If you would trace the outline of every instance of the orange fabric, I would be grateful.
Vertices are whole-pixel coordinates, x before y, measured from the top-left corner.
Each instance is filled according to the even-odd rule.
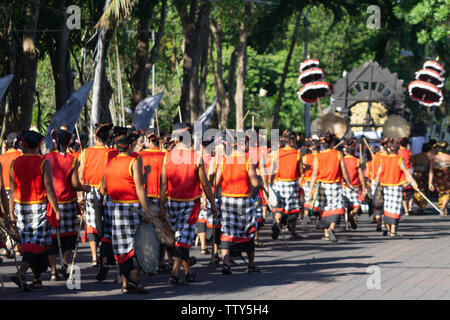
[[[364,176],[370,180],[375,180],[376,177],[374,176],[373,169],[373,160],[370,161],[366,163],[366,167],[364,172]]]
[[[52,170],[53,179],[53,183],[57,198],[58,202],[70,202],[77,199],[77,193],[73,190],[71,182],[71,175],[72,171],[75,167],[75,162],[76,160],[71,154],[67,153],[64,155],[56,151],[48,153],[43,157],[50,161]]]
[[[383,186],[396,186],[404,184],[406,181],[404,178],[404,174],[400,167],[400,162],[401,164],[402,157],[398,155],[387,155],[383,157],[381,165],[382,166],[380,178],[380,184]]]
[[[201,197],[200,181],[198,178],[197,171],[200,161],[200,157],[191,149],[180,148],[176,147],[176,148],[165,154],[164,163],[168,180],[168,198],[175,201],[191,201]]]
[[[135,255],[134,249],[132,249],[128,254],[120,255],[114,255],[115,259],[117,262],[117,263],[121,264],[125,262],[131,258]]]
[[[32,204],[47,202],[46,192],[43,179],[43,167],[46,160],[42,156],[38,155],[25,154],[20,156],[12,162],[12,168],[16,186],[14,196],[14,201],[23,204]]]
[[[323,218],[329,216],[339,214],[343,214],[345,213],[345,209],[344,208],[340,208],[340,209],[327,210],[323,211],[322,212],[320,216]]]
[[[165,153],[159,149],[155,148],[156,149],[145,149],[140,152],[140,156],[142,157],[143,163],[143,173],[144,175],[144,170],[146,166],[150,166],[150,171],[148,175],[147,184],[147,196],[150,197],[159,198],[160,192],[160,180],[163,162]]]
[[[21,152],[15,149],[10,149],[0,156],[0,163],[2,167],[3,173],[3,180],[4,186],[6,191],[10,190],[10,184],[9,175],[11,163],[18,157],[22,154]]]
[[[412,152],[409,150],[403,147],[400,147],[398,151],[398,155],[402,157],[404,159],[406,168],[411,169],[411,158]]]
[[[99,187],[102,181],[104,175],[105,169],[106,164],[108,159],[108,154],[111,150],[103,146],[93,146],[95,147],[90,147],[84,150],[83,151],[81,156],[84,160],[84,184],[89,184],[90,186]]]
[[[344,163],[349,176],[349,178],[351,182],[354,187],[359,187],[361,184],[358,173],[358,169],[360,166],[359,159],[351,155],[348,155],[344,156]]]
[[[299,150],[287,147],[279,149],[278,169],[274,180],[291,181],[297,180],[300,176],[299,168],[298,167],[298,163],[301,159]]]
[[[221,234],[220,240],[225,242],[240,243],[250,242],[251,238],[243,238],[235,236],[229,236],[225,234]]]
[[[340,152],[336,150],[326,150],[321,152],[317,155],[318,163],[318,172],[317,181],[325,183],[335,183],[340,182],[343,177],[340,166]]]
[[[132,175],[132,166],[136,159],[136,158],[127,155],[119,154],[107,163],[105,171],[105,178],[107,190],[110,197],[113,202],[118,202],[135,203],[140,201],[137,195],[136,188]]]
[[[314,152],[314,153],[307,154],[303,157],[305,157],[305,161],[304,162],[305,166],[310,166],[310,168],[305,170],[303,179],[302,184],[303,185],[308,182],[310,181],[314,164],[314,160],[317,156],[318,153]]]
[[[244,155],[236,154],[232,154],[229,156],[227,156],[221,166],[221,171],[222,175],[220,183],[222,188],[222,195],[229,197],[246,197],[251,194],[251,190],[250,181],[248,175],[248,168],[250,159]]]

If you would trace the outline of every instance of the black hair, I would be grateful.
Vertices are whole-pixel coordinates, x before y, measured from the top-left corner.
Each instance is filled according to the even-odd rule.
[[[431,149],[432,151],[432,147],[431,143],[424,143],[422,146],[422,152],[425,153],[430,151]]]
[[[58,151],[62,153],[65,153],[70,142],[72,138],[72,134],[69,132],[65,130],[61,129],[56,129],[51,132],[52,139],[55,140],[55,146]]]

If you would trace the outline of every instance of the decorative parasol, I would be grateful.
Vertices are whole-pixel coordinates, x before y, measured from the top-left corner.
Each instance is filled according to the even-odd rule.
[[[436,61],[434,60],[428,60],[427,62],[426,60],[423,66],[423,69],[429,69],[433,70],[437,72],[441,75],[443,75],[445,74],[445,70],[443,66]]]
[[[333,88],[331,84],[324,81],[315,81],[307,84],[302,87],[298,92],[298,96],[300,100],[304,103],[312,103],[317,102],[321,116],[322,112],[320,103],[320,99],[331,95]]]
[[[304,85],[311,82],[316,81],[322,80],[324,79],[326,74],[324,70],[320,68],[311,68],[304,71],[299,75],[298,79],[298,83]]]
[[[320,63],[318,59],[308,59],[304,61],[300,64],[300,71],[301,73],[311,68],[316,68],[320,66]]]
[[[417,71],[415,75],[416,79],[421,81],[428,82],[434,85],[439,88],[442,88],[444,84],[445,80],[445,78],[438,72],[432,69],[422,69],[418,71]]]
[[[383,126],[383,136],[391,138],[400,139],[400,138],[409,137],[411,132],[411,126],[409,122],[405,119],[398,115],[394,115],[396,116],[390,116]]]
[[[417,101],[422,105],[429,107],[434,106],[439,106],[443,100],[443,96],[441,90],[436,86],[432,83],[418,80],[415,80],[410,83],[408,87],[409,95],[410,93],[411,98]]]

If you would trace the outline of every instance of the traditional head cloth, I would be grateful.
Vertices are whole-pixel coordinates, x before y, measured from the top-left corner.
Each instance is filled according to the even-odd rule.
[[[34,149],[39,147],[42,143],[45,137],[39,133],[35,131],[29,130],[25,130],[20,133],[19,140],[23,141],[27,147]]]
[[[57,149],[61,152],[65,152],[65,149],[66,151],[68,145],[69,145],[72,138],[72,134],[68,131],[63,129],[53,129],[51,133],[52,139],[56,140],[56,145]]]
[[[111,123],[106,123],[108,124],[102,123],[98,124],[95,124],[95,135],[100,138],[104,142],[108,142],[111,136],[111,129],[113,128],[113,124]]]
[[[155,129],[154,128],[150,128],[145,131],[145,136],[150,139],[152,137],[158,138],[157,137],[157,133]]]

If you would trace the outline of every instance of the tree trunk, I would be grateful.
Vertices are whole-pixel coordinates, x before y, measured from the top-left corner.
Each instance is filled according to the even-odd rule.
[[[94,125],[103,121],[110,121],[109,108],[109,100],[112,93],[112,89],[106,77],[106,62],[108,46],[112,36],[112,29],[107,30],[99,30],[99,35],[98,37],[96,63],[93,87],[93,95],[90,124],[91,122],[91,140]]]
[[[39,52],[35,44],[35,32],[37,25],[39,14],[39,8],[40,0],[36,0],[26,6],[25,10],[27,21],[24,26],[24,30],[22,40],[22,49],[23,55],[21,61],[21,73],[19,74],[21,78],[20,94],[19,103],[17,107],[17,129],[26,129],[30,127],[32,118],[33,96],[34,98],[37,73],[37,65],[39,54]]]
[[[210,23],[210,27],[212,34],[212,38],[214,41],[216,47],[217,63],[217,72],[214,66],[214,62],[212,54],[212,45],[211,43],[210,58],[210,62],[211,72],[213,76],[216,93],[218,99],[217,104],[217,108],[219,117],[218,122],[219,129],[223,130],[229,127],[230,115],[233,105],[234,88],[236,68],[236,63],[237,57],[235,49],[231,55],[229,69],[228,84],[226,84],[223,75],[222,45],[222,39],[221,32],[218,27],[216,22],[211,18]]]
[[[245,85],[246,69],[247,47],[248,37],[250,30],[249,21],[245,21],[240,24],[239,41],[237,51],[237,57],[238,61],[237,70],[236,91],[235,95],[236,113],[236,130],[243,130],[245,126],[244,125],[243,120],[245,101]],[[245,3],[244,15],[244,19],[251,19],[251,3]]]
[[[203,35],[205,24],[207,27],[211,3],[204,0],[198,10],[198,0],[192,0],[189,9],[184,1],[179,0],[175,4],[182,23],[184,40],[183,51],[183,80],[181,92],[180,104],[183,120],[193,122],[200,116],[202,109],[200,106],[199,89],[199,66],[202,54],[201,41]]]
[[[294,29],[291,37],[291,41],[287,57],[285,63],[281,79],[277,100],[275,107],[274,114],[274,118],[272,126],[273,129],[278,129],[279,114],[281,107],[284,90],[285,82],[289,68],[294,48],[296,44],[298,31],[300,23],[300,11],[297,16]]]
[[[63,20],[59,27],[63,30],[55,34],[48,34],[48,48],[50,55],[52,66],[53,75],[55,83],[55,92],[56,110],[59,110],[65,103],[73,91],[73,77],[70,62],[70,54],[69,50],[70,44],[70,32],[66,26],[65,20]],[[64,4],[64,1],[60,0],[58,4],[58,9],[65,12],[66,8]]]

